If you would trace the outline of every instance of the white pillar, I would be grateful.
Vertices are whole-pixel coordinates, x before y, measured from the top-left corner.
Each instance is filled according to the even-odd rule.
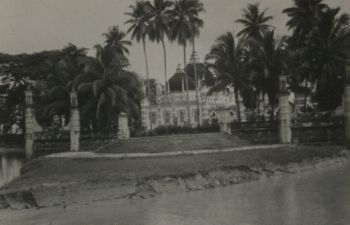
[[[280,142],[283,144],[287,144],[291,143],[292,138],[291,123],[291,119],[289,103],[289,94],[287,90],[286,83],[287,83],[286,78],[285,76],[281,76],[280,81],[280,90],[279,103],[280,113],[279,111],[280,127],[279,132],[280,138]]]
[[[120,113],[118,116],[118,138],[121,139],[127,139],[131,136],[130,135],[128,124],[128,115],[125,113]]]
[[[151,128],[150,121],[150,117],[149,113],[150,115],[149,106],[150,108],[149,102],[147,98],[144,98],[141,102],[141,114],[142,124],[145,129],[146,130],[150,130]]]
[[[80,117],[79,113],[78,104],[77,95],[75,91],[74,91],[70,93],[71,109],[70,128],[70,151],[79,151],[79,147],[80,131]]]
[[[25,154],[27,159],[31,158],[33,154],[34,134],[34,118],[33,99],[32,93],[30,90],[26,90],[25,93]]]

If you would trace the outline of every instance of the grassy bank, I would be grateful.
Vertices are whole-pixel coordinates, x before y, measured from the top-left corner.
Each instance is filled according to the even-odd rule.
[[[67,205],[77,203],[107,199],[130,198],[144,198],[163,193],[197,190],[219,186],[223,186],[250,181],[279,174],[290,173],[295,173],[301,170],[311,169],[317,166],[324,166],[330,163],[336,163],[347,157],[348,153],[343,147],[331,146],[290,146],[285,148],[241,151],[223,153],[156,158],[128,159],[106,159],[102,158],[90,159],[42,158],[31,161],[22,169],[22,176],[0,191],[0,207],[5,208],[44,207],[55,205]]]

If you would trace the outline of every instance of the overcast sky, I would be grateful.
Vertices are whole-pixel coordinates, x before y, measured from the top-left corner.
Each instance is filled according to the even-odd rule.
[[[80,47],[90,48],[90,54],[94,54],[92,47],[97,43],[103,43],[102,35],[111,25],[119,25],[124,31],[128,28],[123,24],[128,18],[123,14],[128,10],[128,6],[134,3],[134,0],[0,0],[0,52],[12,54],[23,53],[30,53],[45,50],[62,48],[68,43],[72,43]],[[241,27],[233,21],[241,17],[243,8],[249,3],[260,2],[261,9],[267,9],[267,14],[275,17],[270,23],[277,28],[277,34],[284,34],[288,32],[285,24],[288,18],[281,13],[283,9],[292,5],[292,0],[203,0],[206,11],[202,16],[205,23],[197,43],[198,53],[201,61],[217,37],[227,31],[239,31]],[[147,43],[151,77],[156,78],[163,82],[163,55],[161,45]],[[130,50],[130,69],[145,77],[145,69],[142,47],[139,43],[134,42]],[[167,43],[168,61],[168,76],[173,74],[178,64],[183,62],[182,49],[175,44]],[[340,6],[344,12],[350,12],[350,0],[324,0],[332,7]]]

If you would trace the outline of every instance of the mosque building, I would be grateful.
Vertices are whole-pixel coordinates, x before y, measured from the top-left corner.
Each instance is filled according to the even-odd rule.
[[[195,127],[199,125],[204,126],[211,125],[217,123],[227,123],[237,119],[236,104],[233,88],[227,88],[226,90],[212,93],[209,94],[209,87],[203,83],[207,75],[200,67],[201,64],[196,64],[199,66],[198,71],[198,79],[195,79],[193,73],[188,73],[188,87],[189,109],[189,114],[188,112],[186,82],[186,77],[184,72],[179,65],[174,75],[166,82],[167,88],[163,85],[156,81],[155,95],[154,100],[150,102],[147,97],[142,100],[141,105],[142,121],[143,127],[147,130],[153,129],[160,126],[188,126]],[[242,115],[244,116],[243,103],[241,106]],[[198,81],[196,86],[196,80]]]

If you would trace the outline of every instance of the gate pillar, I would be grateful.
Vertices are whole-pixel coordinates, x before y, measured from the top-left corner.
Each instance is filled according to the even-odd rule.
[[[128,123],[128,117],[127,113],[120,113],[118,116],[118,138],[121,139],[128,139],[130,137],[130,133]]]
[[[280,78],[280,87],[279,106],[280,110],[279,115],[280,124],[279,129],[280,142],[283,144],[290,144],[292,139],[291,122],[291,115],[289,103],[289,93],[287,89],[287,83],[286,76],[282,75]]]
[[[34,116],[33,99],[33,95],[31,91],[26,89],[25,94],[25,155],[27,159],[31,158],[33,154],[34,134]]]
[[[79,113],[78,104],[77,95],[75,91],[72,91],[70,94],[71,109],[70,128],[70,151],[79,151],[80,127],[80,117]]]

